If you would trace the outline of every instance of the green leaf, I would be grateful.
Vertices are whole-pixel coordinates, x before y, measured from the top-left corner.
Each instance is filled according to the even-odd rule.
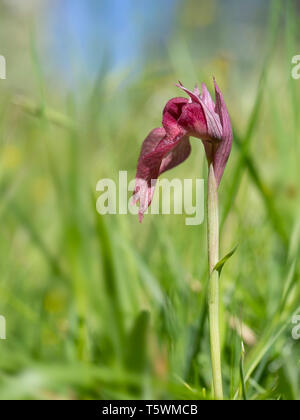
[[[127,350],[126,364],[128,369],[135,372],[139,373],[143,373],[146,367],[147,363],[148,332],[149,329],[150,315],[148,311],[142,310],[138,315],[130,332],[128,337]]]
[[[243,342],[241,342],[241,350],[240,367],[240,379],[242,391],[243,400],[247,401],[246,385],[245,381],[244,366],[244,349]]]
[[[219,275],[221,275],[222,270],[225,264],[233,255],[236,251],[238,247],[238,244],[236,247],[235,246],[231,252],[230,252],[218,262],[214,268],[214,271],[218,271]]]

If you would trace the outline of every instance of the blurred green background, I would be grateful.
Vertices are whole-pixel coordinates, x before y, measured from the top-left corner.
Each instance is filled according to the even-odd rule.
[[[141,143],[150,130],[161,125],[161,112],[167,100],[180,94],[174,84],[179,78],[189,89],[197,82],[206,82],[211,91],[213,74],[224,93],[235,131],[233,151],[220,188],[221,236],[221,255],[225,254],[238,244],[238,249],[222,271],[222,351],[225,393],[227,398],[272,399],[300,399],[300,341],[292,339],[293,317],[300,304],[299,274],[300,208],[299,190],[300,124],[300,80],[292,79],[292,57],[300,53],[299,1],[179,0],[152,1],[120,0],[77,0],[45,1],[0,0],[0,52],[7,60],[7,80],[0,80],[0,265],[0,314],[6,317],[6,340],[0,340],[0,399],[63,399],[204,399],[211,398],[211,379],[206,297],[207,283],[206,226],[185,226],[185,216],[146,216],[142,226],[133,215],[100,216],[96,211],[96,182],[102,178],[118,179],[119,170],[128,170],[129,178],[134,177]],[[166,174],[167,178],[205,178],[207,170],[201,141],[192,140],[192,156],[182,165]],[[246,352],[241,352],[241,340]]]

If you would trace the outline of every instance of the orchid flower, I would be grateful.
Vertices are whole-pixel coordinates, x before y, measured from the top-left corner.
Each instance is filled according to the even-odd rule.
[[[223,400],[219,314],[219,273],[216,268],[219,262],[219,226],[218,203],[218,188],[222,177],[231,151],[233,137],[230,119],[222,93],[214,79],[215,93],[215,104],[212,99],[205,84],[202,84],[202,94],[197,85],[192,92],[185,88],[179,81],[179,86],[190,98],[177,97],[170,100],[166,105],[163,111],[162,127],[152,130],[143,143],[138,163],[133,203],[139,202],[139,219],[141,223],[144,214],[152,200],[157,178],[166,171],[178,165],[187,159],[191,151],[190,136],[200,139],[203,143],[208,163],[207,211],[209,272],[209,322],[213,384],[215,399]]]
[[[186,93],[190,98],[177,97],[168,101],[163,111],[162,127],[153,129],[143,142],[138,163],[136,178],[136,184],[133,199],[133,203],[139,202],[139,220],[142,221],[145,212],[152,201],[156,180],[162,173],[175,167],[187,159],[191,151],[189,136],[195,137],[202,140],[209,165],[213,165],[217,186],[220,182],[232,147],[232,129],[229,116],[222,93],[214,79],[216,104],[214,103],[205,84],[202,83],[202,94],[197,85],[192,92],[184,87],[180,82],[176,85]]]

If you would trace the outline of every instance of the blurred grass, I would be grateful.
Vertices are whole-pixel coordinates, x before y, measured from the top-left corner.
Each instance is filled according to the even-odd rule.
[[[192,86],[194,79],[209,81],[210,77],[194,59],[184,39],[180,45],[170,43],[164,71],[157,71],[155,65],[128,82],[126,73],[111,73],[103,66],[96,81],[78,101],[71,91],[59,107],[50,86],[45,81],[32,33],[29,54],[31,58],[36,91],[23,96],[3,86],[0,117],[0,138],[1,244],[0,313],[7,318],[7,341],[0,341],[0,398],[69,398],[151,398],[207,399],[211,397],[211,382],[206,300],[207,263],[205,226],[185,227],[183,216],[147,216],[141,226],[134,216],[99,216],[96,211],[96,182],[102,178],[118,179],[118,170],[128,170],[129,177],[133,178],[141,141],[150,129],[160,125],[160,112],[167,99],[178,94],[173,86],[179,75],[185,85]],[[234,148],[220,191],[222,219],[222,256],[239,243],[238,250],[222,271],[222,345],[225,394],[229,397],[255,399],[300,399],[299,343],[291,338],[292,317],[299,305],[299,191],[298,174],[300,83],[291,79],[288,63],[297,46],[296,15],[291,1],[286,9],[280,1],[272,1],[264,58],[259,69],[255,86],[234,84],[236,69],[232,66],[227,78],[225,96],[230,109],[235,130]],[[194,178],[206,173],[201,143],[194,140],[192,157],[167,177]],[[241,360],[240,330],[229,323],[232,316],[237,317],[255,333],[255,343],[247,344],[245,336],[245,360]],[[247,94],[254,104],[249,115],[241,106],[239,98]],[[216,70],[208,62],[207,66],[213,74]]]

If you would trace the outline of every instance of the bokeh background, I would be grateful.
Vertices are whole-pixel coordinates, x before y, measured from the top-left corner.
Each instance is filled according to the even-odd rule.
[[[300,206],[299,193],[300,121],[300,81],[291,77],[292,57],[300,53],[300,1],[252,0],[166,0],[162,1],[128,0],[0,0],[0,52],[7,60],[7,80],[0,80],[0,267],[0,314],[6,317],[6,340],[0,340],[0,399],[125,399],[129,398],[170,399],[205,399],[211,397],[211,382],[207,310],[207,260],[205,224],[193,227],[184,225],[184,216],[147,216],[141,226],[133,215],[100,216],[96,211],[96,182],[103,178],[118,179],[119,170],[126,170],[133,179],[141,143],[151,129],[161,125],[161,110],[168,99],[180,94],[174,84],[179,78],[188,88],[203,80],[212,90],[212,76],[216,77],[226,99],[235,131],[233,151],[220,189],[221,254],[225,255],[238,244],[238,249],[222,271],[222,353],[226,398],[273,399],[300,399],[300,341],[292,338],[293,318],[300,304],[299,276]],[[167,178],[205,178],[207,170],[201,141],[192,140],[192,156],[182,165],[166,174]]]

